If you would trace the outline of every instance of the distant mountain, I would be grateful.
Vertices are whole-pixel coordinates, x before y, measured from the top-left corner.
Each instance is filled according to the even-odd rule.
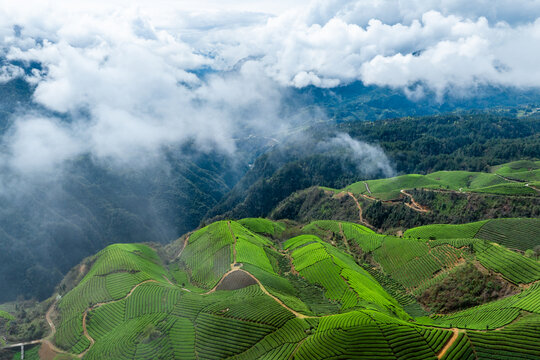
[[[435,93],[428,91],[421,97],[415,98],[408,97],[401,89],[394,89],[386,87],[366,86],[359,82],[353,83],[329,89],[323,89],[312,86],[294,91],[293,99],[302,98],[306,106],[317,107],[325,112],[328,117],[336,122],[354,122],[358,121],[387,119],[410,116],[419,116],[443,114],[451,112],[468,112],[473,111],[480,112],[507,113],[511,108],[511,115],[516,115],[521,108],[520,115],[528,116],[535,113],[538,118],[537,108],[540,108],[540,92],[536,89],[524,89],[508,87],[484,86],[479,86],[464,93],[447,93],[438,98]]]

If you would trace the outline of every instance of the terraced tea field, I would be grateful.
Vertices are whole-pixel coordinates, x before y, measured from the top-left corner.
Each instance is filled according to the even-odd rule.
[[[485,225],[481,227],[475,235],[475,238],[488,240],[505,246],[512,249],[518,249],[524,251],[528,249],[532,249],[540,243],[540,219],[513,219],[496,219],[488,221]]]
[[[540,264],[493,241],[524,245],[511,234],[532,235],[537,222],[530,219],[508,219],[460,225],[436,225],[407,230],[403,238],[378,234],[361,225],[339,221],[316,221],[299,228],[303,234],[280,243],[272,237],[286,230],[282,224],[260,219],[246,219],[239,221],[222,221],[214,223],[191,234],[179,256],[161,258],[156,250],[145,244],[113,244],[94,256],[91,268],[78,285],[50,308],[58,311],[53,343],[66,353],[61,356],[89,359],[355,359],[534,359],[539,357],[540,317]],[[409,305],[417,305],[414,295],[442,278],[464,261],[475,261],[511,282],[522,285],[521,291],[511,296],[453,313],[415,316],[406,310]],[[311,305],[316,296],[333,311],[320,312]],[[355,250],[367,254],[366,262],[359,265]],[[29,358],[38,355],[39,345],[28,353]],[[537,240],[526,240],[525,245]]]
[[[540,219],[534,218],[530,219],[522,218],[508,218],[506,219],[494,219],[459,225],[453,225],[439,224],[423,226],[405,231],[404,236],[407,237],[427,239],[460,239],[471,238],[487,240],[504,246],[512,249],[516,249],[524,251],[532,248],[540,243]]]
[[[285,225],[279,222],[272,221],[264,218],[246,218],[238,221],[238,223],[253,232],[258,234],[279,237],[285,229]]]

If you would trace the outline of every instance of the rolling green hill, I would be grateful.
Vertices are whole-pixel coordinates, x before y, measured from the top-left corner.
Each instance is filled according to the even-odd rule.
[[[494,173],[502,176],[506,178],[515,180],[520,181],[535,182],[540,181],[540,161],[520,160],[493,167],[490,171]]]
[[[518,182],[499,176],[497,173],[489,173],[458,171],[439,171],[427,175],[409,174],[387,179],[369,180],[358,182],[345,187],[343,190],[348,191],[381,200],[392,200],[403,197],[402,190],[417,189],[428,189],[448,191],[467,192],[478,192],[491,194],[510,195],[536,196],[540,194],[537,190],[526,185],[523,181],[532,181],[536,180],[535,173],[525,172],[519,172],[523,179]]]
[[[537,229],[537,219],[506,219],[485,221],[463,225],[432,225],[408,230],[403,237],[378,234],[365,226],[349,222],[328,220],[296,225],[290,223],[250,218],[237,221],[218,221],[181,238],[166,248],[140,244],[115,244],[107,247],[75,269],[83,278],[51,305],[51,315],[55,328],[47,338],[27,352],[29,358],[37,358],[45,349],[64,358],[105,359],[259,359],[317,359],[340,358],[378,359],[485,359],[534,359],[540,356],[538,347],[540,320],[540,263],[507,249],[508,244],[527,246],[538,239],[520,242],[521,238]],[[514,295],[445,314],[429,314],[429,309],[421,311],[416,296],[450,274],[465,263],[476,264],[514,287]],[[513,236],[515,228],[524,230]]]

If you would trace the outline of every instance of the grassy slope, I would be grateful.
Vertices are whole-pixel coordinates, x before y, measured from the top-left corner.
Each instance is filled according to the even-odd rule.
[[[302,235],[286,241],[283,247],[290,252],[296,270],[309,281],[321,285],[325,290],[325,296],[332,300],[339,301],[342,305],[342,310],[356,308],[373,308],[399,318],[407,320],[409,317],[394,298],[393,299],[369,273],[355,263],[350,256],[336,249],[313,235]]]
[[[503,164],[493,173],[488,173],[461,171],[439,171],[427,175],[409,174],[385,179],[361,181],[347,186],[343,190],[374,197],[383,200],[390,200],[399,198],[401,189],[411,189],[418,188],[435,189],[508,195],[534,195],[538,193],[535,190],[525,186],[523,183],[518,183],[507,180],[497,174],[530,182],[532,185],[536,181],[540,180],[540,174],[537,170],[531,171],[523,171],[523,168],[518,168],[516,172],[511,172],[515,163]],[[536,164],[540,163],[538,161],[531,164]]]
[[[517,219],[512,218],[508,219],[496,219],[488,221],[476,234],[476,238],[484,239],[499,243],[510,248],[513,248],[523,250],[531,249],[540,244],[540,219]]]
[[[491,172],[512,179],[531,182],[540,181],[540,161],[520,160],[496,166],[491,168]]]
[[[430,239],[428,238],[439,239],[466,238],[473,238],[483,225],[489,221],[480,221],[472,223],[455,225],[449,224],[436,224],[423,226],[406,230],[404,236],[408,237]]]

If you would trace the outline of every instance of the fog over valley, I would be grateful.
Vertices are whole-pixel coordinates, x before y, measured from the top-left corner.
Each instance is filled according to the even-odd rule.
[[[296,161],[304,156],[347,154],[336,166],[348,174],[340,179],[322,177],[328,186],[355,179],[393,176],[401,172],[399,160],[386,154],[375,134],[362,140],[337,129],[325,138],[303,132],[314,125],[435,114],[458,110],[485,109],[494,105],[519,107],[539,100],[540,70],[540,1],[300,1],[197,1],[97,1],[93,2],[65,1],[3,1],[0,13],[0,163],[0,225],[1,263],[15,270],[0,273],[1,301],[19,296],[43,298],[50,295],[55,284],[74,264],[110,243],[142,241],[167,242],[197,227],[202,219],[218,214],[212,210],[228,193],[231,206],[240,201],[243,186],[251,186],[259,174],[238,183],[251,168],[264,169],[255,160],[267,151],[296,142],[318,144],[293,151]],[[276,171],[292,158],[273,155],[270,168]],[[315,179],[302,184],[315,185]]]

